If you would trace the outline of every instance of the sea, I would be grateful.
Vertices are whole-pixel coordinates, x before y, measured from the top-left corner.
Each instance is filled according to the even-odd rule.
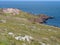
[[[17,8],[25,12],[26,12],[37,15],[40,14],[44,14],[49,16],[53,16],[54,18],[55,19],[51,19],[47,20],[45,24],[52,26],[60,27],[60,2],[58,1],[0,1],[0,8]]]

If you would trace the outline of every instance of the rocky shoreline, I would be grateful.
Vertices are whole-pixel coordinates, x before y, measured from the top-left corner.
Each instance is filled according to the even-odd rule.
[[[40,14],[36,16],[38,16],[38,18],[31,18],[28,20],[32,22],[43,23],[47,23],[45,22],[49,19],[53,19],[53,17],[52,16],[48,16],[44,14]],[[21,11],[21,10],[14,8],[1,8],[0,11],[0,15],[1,13],[1,12],[13,15],[19,15]]]
[[[40,23],[47,23],[45,22],[49,19],[53,19],[55,17],[44,15],[46,14],[44,14],[36,15],[39,17],[37,18],[30,19],[30,21]]]

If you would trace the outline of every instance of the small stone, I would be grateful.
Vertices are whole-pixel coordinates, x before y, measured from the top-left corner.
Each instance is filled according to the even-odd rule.
[[[42,45],[47,45],[45,43],[41,42],[39,43]]]
[[[24,42],[23,45],[26,45]]]
[[[6,20],[0,20],[0,23],[6,23]]]
[[[11,32],[8,33],[8,34],[14,37],[14,34]]]
[[[14,38],[17,40],[19,40],[20,36]]]
[[[7,33],[10,35],[13,35],[13,33],[11,32]]]
[[[48,31],[51,31],[51,29],[48,29]]]

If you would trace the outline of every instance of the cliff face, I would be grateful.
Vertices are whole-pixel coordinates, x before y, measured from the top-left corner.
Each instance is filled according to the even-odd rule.
[[[0,45],[60,45],[60,28],[57,27],[54,27],[54,26],[48,26],[48,25],[41,24],[37,22],[37,23],[34,23],[33,21],[30,21],[29,19],[35,20],[34,19],[41,19],[42,18],[43,19],[47,18],[47,17],[45,17],[45,15],[44,16],[39,15],[39,16],[35,16],[33,14],[30,14],[25,12],[19,12],[20,10],[16,12],[19,12],[17,16],[17,13],[15,15],[12,14],[10,15],[10,13],[12,13],[11,10],[15,10],[13,11],[15,13],[16,9],[14,9],[12,8],[12,9],[9,8],[6,8],[6,10],[5,9],[3,9],[4,11],[2,12],[2,9],[0,10],[1,11],[1,13],[4,13],[4,14],[0,14]],[[7,12],[9,12],[7,13]],[[19,13],[21,13],[19,14]],[[10,10],[10,11],[9,10]],[[9,13],[9,14],[8,14]],[[43,18],[42,17],[43,17]],[[39,21],[40,21],[40,20]]]

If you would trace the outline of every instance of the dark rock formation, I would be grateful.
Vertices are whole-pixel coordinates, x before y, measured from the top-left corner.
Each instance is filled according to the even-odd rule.
[[[31,19],[29,20],[35,22],[40,23],[45,23],[48,19],[52,19],[54,18],[43,14],[38,15],[38,18],[36,18]]]

